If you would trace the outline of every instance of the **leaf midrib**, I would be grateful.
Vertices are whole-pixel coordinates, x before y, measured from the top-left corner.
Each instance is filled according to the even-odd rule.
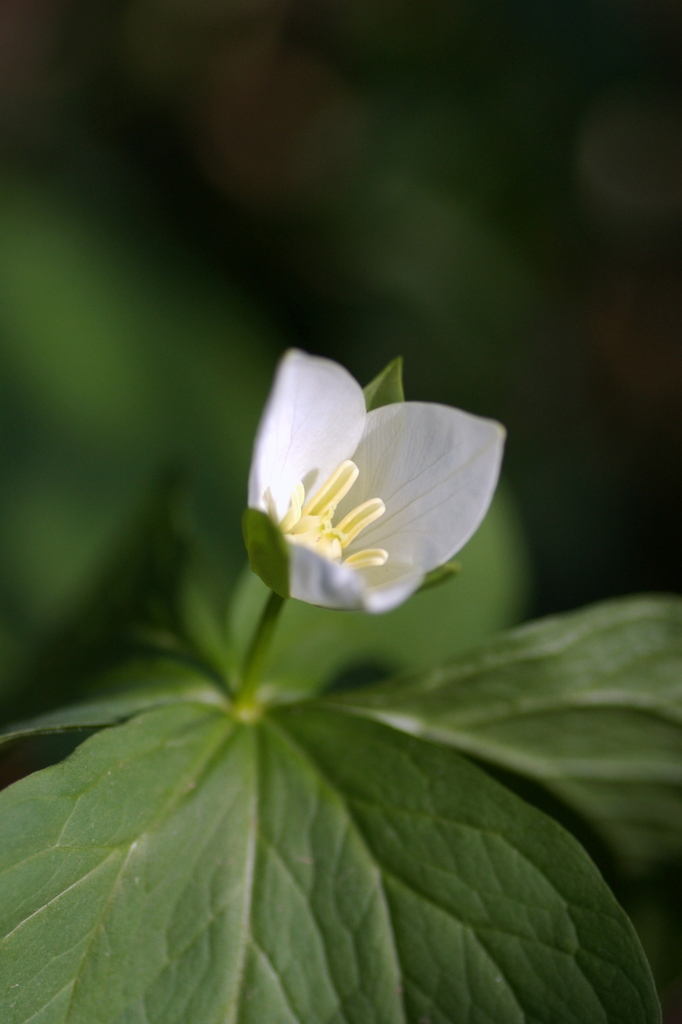
[[[251,939],[251,917],[255,870],[258,824],[259,792],[259,757],[256,730],[251,729],[252,741],[252,756],[250,760],[252,765],[251,780],[251,792],[246,862],[244,907],[242,915],[240,937],[240,946],[236,977],[235,991],[232,1005],[228,1006],[224,1024],[236,1024],[243,994],[247,952]],[[221,1010],[221,1020],[223,1015]]]
[[[384,879],[389,879],[403,886],[447,916],[452,916],[458,923],[475,937],[497,968],[502,973],[497,962],[483,941],[484,935],[479,936],[479,928],[449,911],[420,890],[391,871],[368,845],[361,827],[357,822],[351,805],[366,802],[370,808],[400,810],[370,800],[364,801],[360,798],[344,796],[320,767],[314,757],[293,738],[282,724],[268,720],[268,724],[277,735],[289,745],[296,754],[310,766],[341,803],[356,834],[377,871],[386,917],[391,929],[391,944],[399,977],[404,977],[396,945],[394,928],[388,899],[384,885]],[[547,943],[511,932],[504,932],[511,937],[545,947],[572,960],[602,1009],[603,1005],[598,993],[573,954]],[[585,910],[580,904],[566,898],[547,877],[546,872],[515,845],[510,844],[515,853],[523,859],[544,878],[557,898],[564,904],[567,909]],[[468,826],[466,822],[457,822],[458,826],[473,829],[478,835],[487,834],[498,840],[509,842],[507,838],[492,830],[487,830],[474,826]],[[449,823],[449,819],[423,811],[413,811],[420,816]],[[400,995],[403,1013],[406,1014],[404,995]],[[603,960],[611,970],[614,966],[612,962]],[[491,925],[490,929],[482,928],[480,932],[495,931]],[[516,994],[512,988],[511,993],[518,1005]],[[576,934],[576,941],[579,949],[580,943]],[[589,955],[598,956],[591,950]]]
[[[396,976],[400,983],[403,973],[397,948],[395,930],[390,908],[384,886],[381,870],[361,830],[350,811],[347,800],[325,773],[310,753],[301,746],[281,723],[277,723],[271,718],[266,718],[263,724],[291,749],[298,758],[305,763],[324,784],[342,808],[349,824],[369,861],[375,869],[381,903],[388,927],[391,955]],[[400,1005],[403,1019],[395,1024],[409,1024],[403,991],[400,985]]]
[[[561,713],[572,710],[623,710],[655,713],[677,725],[682,724],[682,707],[672,701],[666,704],[659,694],[652,695],[624,688],[619,690],[608,689],[608,680],[617,676],[621,670],[613,668],[593,673],[596,682],[579,688],[556,687],[550,694],[518,695],[518,687],[508,695],[495,693],[492,698],[484,691],[478,690],[478,711],[474,702],[474,718],[470,701],[455,703],[450,720],[463,720],[467,725],[479,726],[545,712]],[[363,696],[370,699],[365,702],[358,701],[358,695],[328,697],[325,702],[339,709],[353,708],[370,713],[385,710],[384,698],[393,699],[392,711],[407,714],[418,714],[419,701],[426,700],[431,714],[434,700],[450,700],[457,685],[464,682],[475,688],[478,676],[487,673],[477,672],[463,678],[453,675],[433,686],[415,686],[408,683],[368,687]],[[656,651],[642,656],[628,663],[627,669],[641,669],[647,661],[657,661],[664,658],[666,652]],[[481,696],[493,704],[492,709],[481,701]]]
[[[518,744],[495,742],[477,735],[477,728],[515,720],[522,722],[525,715],[498,716],[476,722],[468,728],[455,723],[442,726],[435,724],[430,716],[420,716],[417,711],[409,711],[398,706],[382,708],[340,702],[328,699],[319,702],[334,711],[380,722],[405,734],[438,742],[486,761],[506,767],[525,775],[537,776],[541,778],[641,782],[662,782],[674,785],[682,783],[682,771],[652,762],[633,761],[632,751],[627,755],[628,777],[624,779],[622,767],[626,762],[612,758],[593,759],[561,756],[550,759],[529,752],[523,753]],[[662,708],[610,704],[591,709],[631,711],[665,725],[682,728],[682,720],[666,714]],[[568,708],[553,706],[532,711],[532,715],[551,710],[559,717],[565,710],[582,710],[578,707]]]

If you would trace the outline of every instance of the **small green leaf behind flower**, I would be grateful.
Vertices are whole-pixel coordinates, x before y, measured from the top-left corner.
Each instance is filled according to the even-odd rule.
[[[393,360],[363,389],[364,393],[367,413],[386,405],[403,402],[405,401],[402,376],[403,368],[403,357],[398,357]]]

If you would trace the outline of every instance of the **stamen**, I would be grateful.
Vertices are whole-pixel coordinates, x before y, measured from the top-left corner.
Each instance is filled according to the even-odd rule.
[[[344,550],[364,529],[386,512],[384,502],[378,498],[371,499],[360,504],[347,514],[338,526],[333,525],[333,520],[338,504],[352,487],[359,475],[358,467],[350,460],[345,460],[328,480],[303,506],[306,492],[301,481],[292,488],[289,508],[279,523],[280,529],[291,543],[309,548],[321,556],[338,563],[342,562]],[[384,549],[373,548],[359,551],[349,556],[343,563],[353,568],[366,568],[382,566],[388,559],[388,553]],[[275,518],[273,498],[269,488],[265,495],[269,513]]]
[[[350,460],[343,461],[326,483],[315,493],[302,510],[303,515],[310,515],[323,516],[335,507],[349,491],[357,479],[359,471],[356,465]]]
[[[385,513],[386,509],[384,502],[379,497],[364,502],[351,511],[335,528],[343,537],[343,543],[344,547],[352,541],[359,533]]]
[[[289,509],[280,522],[280,527],[283,533],[287,533],[300,521],[302,503],[305,496],[305,491],[302,483],[298,482],[294,487],[291,493]]]
[[[363,568],[376,567],[384,565],[388,559],[388,553],[383,549],[365,549],[357,552],[347,557],[342,564],[358,569]]]

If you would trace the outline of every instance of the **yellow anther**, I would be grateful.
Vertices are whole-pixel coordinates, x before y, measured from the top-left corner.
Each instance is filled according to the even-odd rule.
[[[343,461],[326,483],[313,495],[302,510],[302,515],[323,516],[334,509],[351,488],[357,479],[359,471],[356,465],[350,460]]]
[[[388,553],[383,549],[375,548],[377,549],[365,549],[348,556],[342,564],[355,568],[363,568],[376,567],[384,565],[388,559]]]
[[[301,517],[301,509],[305,494],[304,486],[299,482],[294,487],[291,493],[290,502],[290,507],[280,523],[280,527],[283,533],[289,533],[299,521]]]
[[[385,504],[381,499],[375,498],[364,502],[351,511],[335,528],[343,537],[342,545],[347,546],[359,533],[385,513]]]

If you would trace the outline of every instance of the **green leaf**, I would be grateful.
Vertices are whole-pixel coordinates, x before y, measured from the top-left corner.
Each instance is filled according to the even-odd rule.
[[[128,683],[132,688],[109,692],[80,703],[68,706],[23,722],[17,723],[0,730],[0,745],[34,735],[76,730],[99,728],[118,723],[134,716],[143,711],[173,703],[188,702],[227,707],[226,696],[204,677],[181,663],[170,662],[165,665],[155,664],[153,669],[146,665],[141,674],[142,681],[134,685],[130,677],[136,673],[128,673]],[[147,682],[152,670],[155,678],[154,682]]]
[[[280,714],[282,724],[346,808],[350,829],[359,833],[379,871],[391,922],[392,936],[402,971],[402,986],[407,1020],[449,1024],[468,1019],[513,1022],[659,1021],[660,1013],[649,970],[633,928],[579,844],[553,821],[521,801],[453,751],[385,728],[369,728],[360,720],[344,722],[333,713],[311,709],[306,714],[294,709]]]
[[[242,522],[244,538],[252,570],[267,586],[281,597],[285,598],[289,596],[289,554],[286,542],[281,532],[269,516],[259,510],[248,508],[244,513]]]
[[[656,596],[616,600],[512,630],[488,647],[443,668],[425,674],[333,697],[334,704],[380,719],[406,731],[431,738],[537,782],[590,821],[627,869],[639,870],[682,854],[682,599]]]
[[[560,827],[513,796],[451,750],[418,740],[374,722],[308,706],[281,712],[254,725],[238,723],[216,708],[186,703],[157,709],[91,737],[68,760],[18,782],[0,795],[0,1018],[4,1024],[265,1024],[401,1024],[493,1021],[508,1024],[656,1024],[659,1016],[651,979],[634,931],[584,852]]]
[[[364,389],[366,409],[369,412],[389,404],[405,402],[402,377],[403,361],[402,357],[398,357],[390,362]]]

